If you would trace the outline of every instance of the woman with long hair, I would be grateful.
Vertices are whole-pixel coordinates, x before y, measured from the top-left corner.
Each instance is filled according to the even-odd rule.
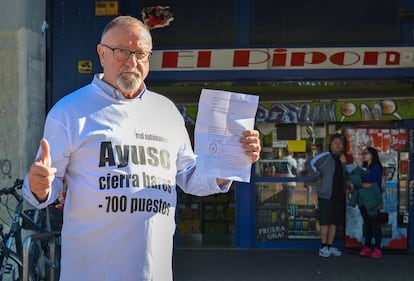
[[[359,204],[359,207],[364,223],[365,242],[364,246],[359,253],[359,256],[376,258],[380,258],[382,256],[381,245],[382,233],[379,213],[382,206],[382,196],[381,199],[377,204],[373,211],[368,209],[364,204]],[[367,147],[362,153],[362,167],[368,170],[362,177],[362,183],[360,188],[366,189],[375,188],[379,189],[380,195],[382,194],[382,187],[383,167],[379,158],[378,151],[372,147]],[[371,244],[373,236],[375,239],[375,243],[373,249]],[[378,192],[371,192],[370,194],[371,197]],[[372,198],[365,198],[369,201],[375,200]]]

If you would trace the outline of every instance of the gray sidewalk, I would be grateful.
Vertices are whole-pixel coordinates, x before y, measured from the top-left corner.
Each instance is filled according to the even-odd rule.
[[[381,259],[364,258],[358,257],[356,251],[346,250],[341,257],[322,258],[318,256],[316,249],[298,250],[294,249],[218,249],[174,249],[174,281],[267,281],[271,280],[296,281],[374,281],[414,281],[414,254],[405,252],[385,252]]]

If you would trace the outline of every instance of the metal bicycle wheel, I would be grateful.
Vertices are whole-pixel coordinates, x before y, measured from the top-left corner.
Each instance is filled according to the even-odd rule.
[[[23,266],[22,268],[23,263],[21,258],[14,252],[10,252],[4,270],[2,277],[0,272],[0,281],[22,281],[23,279]],[[29,273],[29,277],[28,281],[35,281],[30,271]]]
[[[29,243],[24,245],[29,246],[27,250],[28,254],[28,264],[31,273],[35,281],[57,281],[59,278],[60,256],[60,246],[56,246],[55,242],[51,245],[49,244],[49,240],[39,239],[33,239]],[[49,235],[52,233],[37,233],[37,237],[41,236],[44,234]],[[53,255],[51,249],[52,246],[54,251]],[[53,256],[52,260],[51,255]]]
[[[49,275],[50,271],[49,272],[50,266],[55,263],[55,261],[51,261],[46,254],[48,245],[46,241],[35,241],[32,245],[30,249],[30,254],[29,261],[32,273],[36,281],[44,281],[42,280],[52,281]]]

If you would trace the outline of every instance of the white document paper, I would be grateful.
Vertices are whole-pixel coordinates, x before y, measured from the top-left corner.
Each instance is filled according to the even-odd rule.
[[[259,100],[258,96],[218,90],[203,89],[200,96],[195,129],[195,152],[197,156],[197,169],[201,169],[202,173],[219,178],[245,182],[250,182],[251,166],[251,159],[244,152],[240,139],[244,130],[252,130],[254,127],[255,117]]]

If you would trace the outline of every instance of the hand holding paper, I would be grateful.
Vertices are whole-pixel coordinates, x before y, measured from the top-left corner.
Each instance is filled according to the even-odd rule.
[[[253,130],[254,126],[254,120],[259,100],[258,96],[221,91],[203,89],[201,93],[195,130],[195,151],[197,155],[197,167],[205,174],[221,178],[246,182],[250,181],[251,164],[259,159],[260,145],[257,131]]]
[[[259,136],[260,135],[258,130],[246,130],[243,132],[243,136],[240,140],[241,143],[244,150],[245,154],[251,158],[251,162],[253,163],[259,160],[261,148]]]

